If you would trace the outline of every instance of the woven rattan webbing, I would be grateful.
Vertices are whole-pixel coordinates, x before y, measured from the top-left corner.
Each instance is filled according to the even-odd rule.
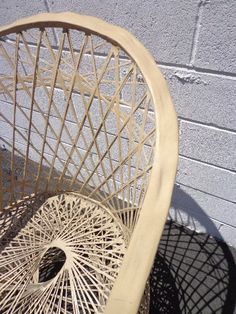
[[[44,14],[19,21],[0,30],[0,204],[1,208],[0,221],[1,250],[0,257],[0,307],[3,313],[123,313],[133,313],[137,312],[169,207],[177,163],[177,126],[175,114],[165,82],[150,55],[136,39],[126,31],[94,18],[68,13],[56,14]],[[148,302],[144,300],[143,311],[148,308]]]

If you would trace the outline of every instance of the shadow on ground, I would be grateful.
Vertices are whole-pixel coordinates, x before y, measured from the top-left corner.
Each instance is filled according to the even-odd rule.
[[[236,297],[236,270],[235,266],[236,250],[232,250],[224,243],[205,234],[198,234],[170,220],[165,226],[163,234],[158,249],[150,278],[151,293],[150,314],[156,314],[160,313],[167,314],[183,314],[202,313],[206,314],[217,313],[229,314],[236,313],[235,305]],[[196,202],[184,192],[180,190],[178,193],[182,193],[183,198],[188,198],[188,206],[190,201],[194,202],[193,207],[196,207]],[[215,228],[206,215],[205,220],[206,225]],[[200,207],[198,211],[202,211]],[[205,222],[201,221],[201,224]]]

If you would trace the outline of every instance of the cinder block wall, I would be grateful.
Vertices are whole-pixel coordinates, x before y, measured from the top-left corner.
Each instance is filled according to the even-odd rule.
[[[134,34],[151,52],[159,65],[169,84],[172,97],[174,101],[179,119],[180,137],[180,157],[176,183],[170,213],[170,217],[187,226],[200,232],[204,231],[217,237],[236,247],[236,47],[236,0],[141,0],[128,0],[124,1],[104,0],[40,0],[36,1],[28,0],[1,0],[0,9],[0,24],[7,24],[19,18],[41,12],[73,11],[82,14],[97,16],[109,22],[122,26]]]

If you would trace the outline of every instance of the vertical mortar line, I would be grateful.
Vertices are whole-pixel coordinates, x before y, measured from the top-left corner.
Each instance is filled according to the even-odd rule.
[[[47,12],[50,12],[50,8],[49,4],[47,0],[42,1],[44,2]]]
[[[59,43],[59,39],[54,28],[52,28],[52,31],[55,42],[58,46]],[[44,0],[44,2],[47,12],[50,13],[51,11],[50,6],[48,0]]]
[[[194,30],[192,43],[190,56],[189,65],[192,66],[194,65],[197,49],[198,41],[200,33],[201,24],[203,13],[204,2],[203,4],[201,0],[198,5],[198,9],[196,17],[196,21],[195,28]]]

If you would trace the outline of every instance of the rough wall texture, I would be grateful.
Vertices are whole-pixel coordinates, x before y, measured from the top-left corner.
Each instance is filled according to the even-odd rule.
[[[179,119],[180,133],[180,158],[179,167],[170,216],[179,222],[199,231],[205,231],[222,239],[236,247],[236,51],[235,47],[236,37],[236,5],[235,0],[175,0],[171,1],[159,0],[128,0],[124,1],[104,0],[99,1],[75,0],[42,0],[38,1],[24,0],[1,0],[0,11],[0,24],[7,24],[21,17],[47,11],[55,12],[64,11],[72,11],[88,15],[93,15],[126,28],[136,36],[151,52],[158,63],[169,84],[170,89],[176,108]]]

